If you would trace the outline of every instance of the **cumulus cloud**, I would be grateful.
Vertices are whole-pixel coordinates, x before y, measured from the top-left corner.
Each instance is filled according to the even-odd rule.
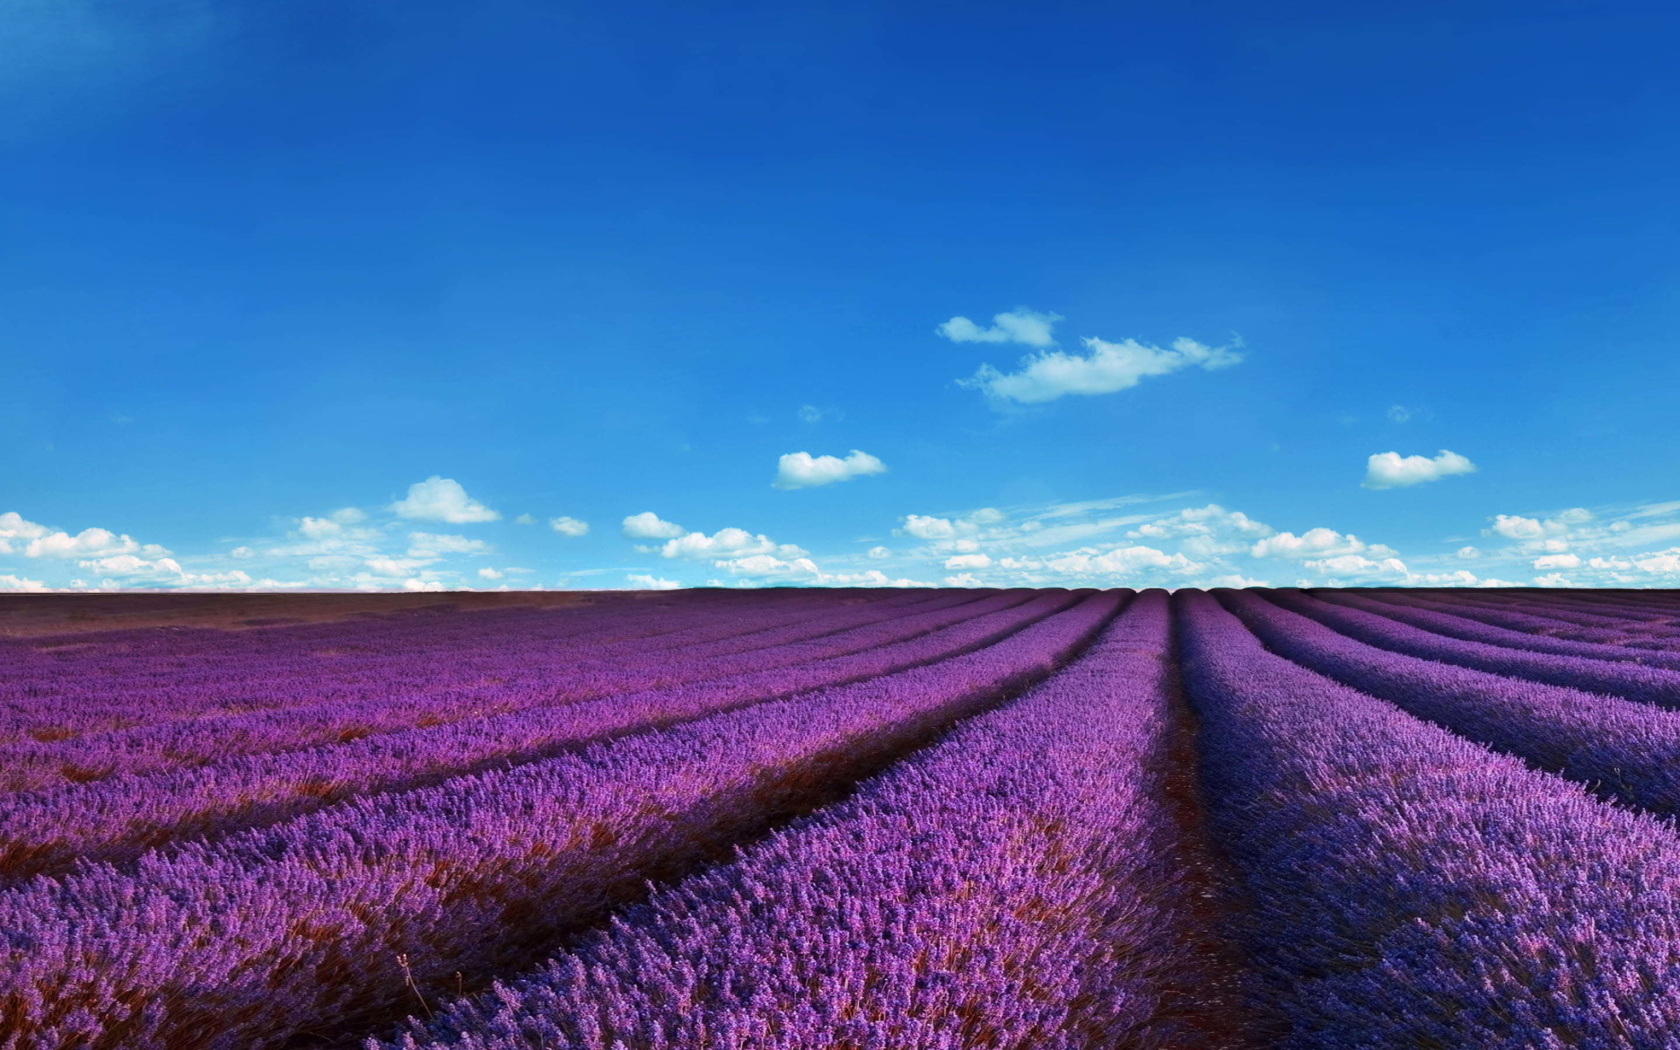
[[[1227,346],[1212,347],[1181,336],[1168,348],[1146,345],[1130,339],[1114,343],[1095,338],[1081,340],[1088,351],[1084,355],[1058,350],[1045,351],[1022,359],[1016,372],[1005,373],[988,364],[981,367],[973,377],[958,381],[961,386],[980,390],[995,402],[1044,403],[1070,394],[1091,395],[1111,393],[1135,387],[1144,378],[1169,374],[1192,366],[1211,371],[1235,365],[1243,359],[1240,339]]]
[[[714,561],[715,566],[733,574],[760,577],[800,577],[814,579],[821,577],[822,573],[815,563],[808,558],[781,559],[769,554],[756,554],[748,556]]]
[[[1409,572],[1405,563],[1396,558],[1370,559],[1358,554],[1344,554],[1333,557],[1307,560],[1302,564],[1310,570],[1334,576],[1396,575],[1404,578]]]
[[[938,517],[910,514],[905,517],[902,532],[918,539],[931,540],[950,539],[958,533],[956,525],[952,520]]]
[[[892,551],[887,547],[877,545],[869,549],[865,555],[872,560],[882,560],[891,557]]]
[[[1447,476],[1474,473],[1478,469],[1468,458],[1447,450],[1442,450],[1433,458],[1418,455],[1402,456],[1395,451],[1369,455],[1367,474],[1362,486],[1371,489],[1385,489],[1411,486],[1438,480]]]
[[[1043,563],[1046,568],[1063,575],[1098,575],[1110,577],[1124,577],[1146,569],[1158,569],[1178,573],[1196,572],[1202,567],[1179,553],[1170,554],[1155,548],[1139,545],[1120,547],[1104,552],[1089,548],[1069,552],[1044,559]]]
[[[671,590],[678,589],[682,586],[678,581],[656,577],[650,574],[627,574],[626,579],[634,589],[653,590]]]
[[[888,469],[881,460],[872,455],[854,449],[844,458],[829,455],[813,456],[803,451],[783,455],[779,458],[777,476],[772,485],[780,489],[793,489],[825,485],[861,476],[884,473]]]
[[[429,564],[429,559],[421,558],[397,558],[380,557],[365,559],[363,563],[369,572],[376,576],[393,578],[409,576]]]
[[[24,578],[13,574],[0,575],[0,592],[15,593],[46,593],[53,590],[42,581]]]
[[[122,554],[139,554],[151,559],[171,555],[169,550],[157,544],[141,544],[126,534],[117,534],[102,528],[92,527],[75,534],[54,530],[23,518],[15,512],[0,513],[0,553],[20,553],[29,558],[50,558],[59,559],[107,557]]]
[[[537,519],[532,515],[528,513],[523,513],[514,518],[514,523],[518,525],[531,525],[535,524]]]
[[[1533,567],[1538,570],[1559,569],[1571,569],[1579,567],[1583,561],[1578,555],[1571,553],[1544,555],[1533,560]]]
[[[1298,536],[1290,532],[1284,532],[1258,540],[1251,549],[1252,556],[1296,559],[1332,557],[1365,552],[1381,557],[1391,556],[1394,552],[1384,545],[1367,545],[1352,534],[1342,534],[1324,527],[1315,527]]]
[[[994,315],[991,328],[982,328],[967,317],[957,316],[935,328],[936,333],[950,341],[962,343],[1018,343],[1041,348],[1054,345],[1052,328],[1062,317],[1052,313],[1038,313],[1022,306],[1012,311]]]
[[[401,518],[457,524],[489,522],[500,519],[499,513],[469,497],[463,486],[454,480],[434,475],[410,486],[406,498],[391,504],[390,509]]]
[[[549,518],[549,525],[554,532],[570,537],[580,537],[586,535],[589,530],[589,526],[586,522],[567,516]]]
[[[726,527],[710,535],[700,532],[691,532],[667,541],[660,549],[661,556],[667,558],[702,559],[737,558],[760,554],[774,554],[783,558],[801,557],[809,553],[796,545],[776,543],[763,534],[753,534],[738,528]]]
[[[661,519],[651,511],[647,511],[625,517],[622,521],[622,532],[624,536],[635,539],[668,539],[682,536],[686,531],[682,526]]]
[[[490,581],[499,580],[504,577],[504,573],[492,567],[484,567],[476,571],[479,578]]]
[[[964,569],[983,569],[992,566],[992,559],[984,553],[956,555],[946,559],[943,567],[949,570]]]
[[[491,548],[485,541],[473,539],[460,535],[413,532],[410,536],[410,546],[408,552],[409,558],[432,558],[448,554],[471,554],[488,552]]]

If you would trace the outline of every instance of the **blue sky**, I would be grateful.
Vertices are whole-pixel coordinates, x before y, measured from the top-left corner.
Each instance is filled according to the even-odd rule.
[[[0,18],[0,585],[14,588],[597,587],[893,582],[1076,585],[1459,583],[1680,586],[1680,377],[1674,171],[1680,168],[1680,72],[1670,52],[1680,18],[1669,5],[1573,3],[1251,4],[614,4],[5,0]]]

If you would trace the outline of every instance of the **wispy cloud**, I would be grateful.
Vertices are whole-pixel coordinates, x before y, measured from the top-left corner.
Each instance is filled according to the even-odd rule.
[[[1058,314],[1037,312],[1018,306],[1015,310],[994,315],[992,327],[983,328],[965,316],[955,316],[935,329],[937,334],[953,342],[966,343],[1017,343],[1042,348],[1054,345],[1053,324],[1064,319]]]
[[[972,377],[957,381],[961,386],[982,391],[996,403],[1040,404],[1069,395],[1100,395],[1133,388],[1145,378],[1161,376],[1192,367],[1210,371],[1229,367],[1243,361],[1240,338],[1224,346],[1210,346],[1182,336],[1165,349],[1129,339],[1116,343],[1092,337],[1082,340],[1087,352],[1083,354],[1052,350],[1022,358],[1016,371],[1006,373],[986,363]]]

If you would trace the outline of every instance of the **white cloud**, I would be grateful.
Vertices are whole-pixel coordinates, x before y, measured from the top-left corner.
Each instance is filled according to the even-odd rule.
[[[953,342],[1006,343],[1018,343],[1041,348],[1054,345],[1052,327],[1063,317],[1050,313],[1039,313],[1019,306],[1013,311],[994,315],[992,328],[983,329],[966,317],[956,316],[936,328],[936,333]]]
[[[435,534],[423,532],[412,532],[410,536],[410,546],[408,552],[409,558],[432,558],[447,554],[471,554],[484,553],[490,550],[489,544],[484,541],[453,534]]]
[[[1385,489],[1410,486],[1438,480],[1446,476],[1474,473],[1477,468],[1468,458],[1447,450],[1442,450],[1433,458],[1417,455],[1402,457],[1396,451],[1369,455],[1367,475],[1361,486],[1371,489]]]
[[[159,573],[170,573],[178,576],[184,574],[182,568],[174,559],[164,558],[153,560],[142,559],[132,554],[121,554],[78,562],[79,566],[108,576],[124,576],[155,575]]]
[[[1194,572],[1202,567],[1179,553],[1170,554],[1155,548],[1139,545],[1113,548],[1103,554],[1092,548],[1073,551],[1044,559],[1044,567],[1060,574],[1126,576],[1146,569],[1161,569],[1176,573]]]
[[[881,560],[891,557],[892,552],[888,547],[878,545],[871,548],[867,551],[866,556],[871,559],[876,560]]]
[[[549,524],[552,530],[562,535],[570,537],[580,537],[586,535],[589,530],[589,526],[586,522],[567,516],[549,518]]]
[[[1410,573],[1405,563],[1396,558],[1386,558],[1379,561],[1370,559],[1358,554],[1344,554],[1333,557],[1303,561],[1303,566],[1313,571],[1335,576],[1395,575],[1405,577]]]
[[[297,532],[308,539],[323,539],[337,536],[343,533],[343,525],[329,519],[316,518],[307,516],[300,519]]]
[[[1571,553],[1552,554],[1539,557],[1533,560],[1533,567],[1538,570],[1559,569],[1572,569],[1581,566],[1581,560],[1578,555]]]
[[[902,532],[915,538],[927,540],[936,540],[952,538],[956,535],[957,528],[953,520],[929,516],[910,514],[905,517]]]
[[[962,569],[983,569],[992,566],[992,559],[984,553],[951,556],[945,560],[944,567],[949,570]]]
[[[471,498],[457,481],[434,475],[410,486],[406,498],[391,504],[390,509],[401,518],[458,524],[494,521],[500,518],[499,513]]]
[[[774,554],[782,558],[801,557],[809,552],[790,544],[777,544],[762,534],[753,534],[738,528],[726,527],[709,536],[700,532],[693,532],[668,540],[660,550],[661,557],[670,558],[705,559],[726,557],[737,558],[760,554]]]
[[[820,486],[861,476],[884,473],[888,469],[880,459],[859,450],[853,450],[844,458],[827,455],[814,457],[803,451],[783,455],[779,458],[777,475],[773,485],[781,490]]]
[[[768,554],[758,554],[749,556],[715,561],[714,566],[736,575],[819,578],[823,575],[817,565],[808,558],[780,559]]]
[[[152,558],[167,556],[172,552],[156,544],[141,544],[125,534],[119,535],[102,528],[88,528],[74,535],[62,531],[54,532],[41,530],[40,526],[19,520],[8,531],[34,536],[24,547],[22,553],[29,558],[95,558],[137,553]]]
[[[477,574],[481,579],[493,581],[503,579],[504,573],[492,567],[485,567],[477,570]]]
[[[250,546],[240,546],[234,548],[229,552],[229,556],[236,559],[248,559],[254,556],[255,552]]]
[[[964,573],[945,577],[944,584],[950,587],[974,588],[984,586],[981,580],[971,573]]]
[[[1544,534],[1544,528],[1539,520],[1520,516],[1500,514],[1496,516],[1491,531],[1507,538],[1519,540],[1537,538]]]
[[[1390,549],[1381,545],[1367,545],[1351,534],[1342,534],[1324,527],[1315,527],[1298,536],[1288,531],[1259,540],[1251,547],[1251,554],[1255,557],[1295,558],[1328,557],[1369,551],[1380,556],[1394,553]]]
[[[0,592],[45,593],[52,591],[43,581],[23,578],[15,575],[0,575]]]
[[[528,513],[523,513],[514,518],[514,524],[521,525],[530,525],[535,524],[537,519],[532,515]]]
[[[1116,344],[1092,337],[1081,340],[1089,353],[1082,355],[1058,350],[1046,351],[1023,359],[1017,372],[1004,373],[989,365],[983,365],[972,378],[958,381],[961,386],[981,390],[996,402],[1044,403],[1069,394],[1092,395],[1116,392],[1136,386],[1143,378],[1164,375],[1190,367],[1214,370],[1234,365],[1243,360],[1240,339],[1227,346],[1212,347],[1181,336],[1167,350],[1128,339]]]
[[[1461,559],[1466,560],[1472,560],[1481,557],[1481,551],[1477,547],[1468,545],[1460,548],[1456,551],[1456,556]]]
[[[0,513],[0,541],[18,540],[25,541],[43,538],[53,531],[45,526],[24,519],[16,512]]]
[[[656,577],[650,574],[627,574],[626,579],[634,589],[657,590],[670,590],[679,589],[682,585],[677,581]]]
[[[421,558],[395,558],[382,557],[365,559],[363,563],[370,572],[377,576],[394,578],[409,576],[429,564],[429,559]]]
[[[441,592],[446,589],[442,582],[423,580],[416,577],[402,580],[402,586],[405,591],[416,592]]]
[[[682,526],[660,519],[654,512],[649,511],[627,516],[622,521],[622,531],[624,536],[635,539],[668,539],[682,536],[685,531]]]

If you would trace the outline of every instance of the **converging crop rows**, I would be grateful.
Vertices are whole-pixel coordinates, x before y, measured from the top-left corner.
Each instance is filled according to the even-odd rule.
[[[1568,1048],[1667,1050],[1680,1045],[1680,600],[1676,592],[880,590],[596,594],[573,604],[367,608],[314,622],[121,628],[0,637],[0,1050],[768,1050]]]

